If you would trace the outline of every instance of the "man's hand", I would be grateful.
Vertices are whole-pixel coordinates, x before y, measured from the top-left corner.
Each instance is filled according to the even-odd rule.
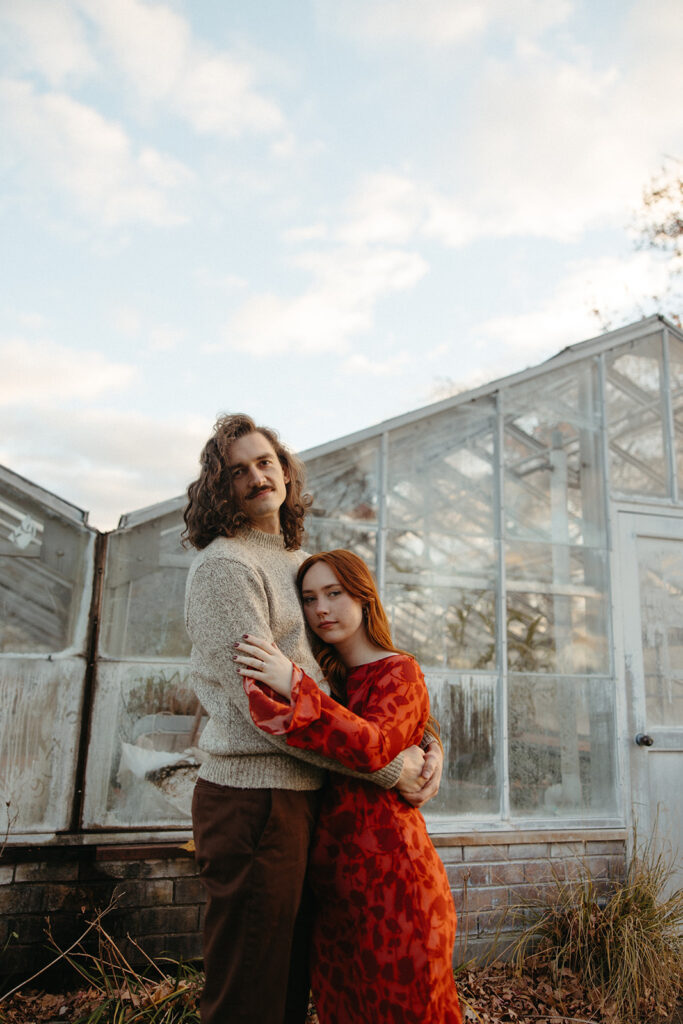
[[[421,807],[438,793],[443,769],[443,753],[437,741],[432,741],[424,752],[420,747],[413,746],[408,748],[404,751],[404,766],[396,787],[407,802],[416,807]]]

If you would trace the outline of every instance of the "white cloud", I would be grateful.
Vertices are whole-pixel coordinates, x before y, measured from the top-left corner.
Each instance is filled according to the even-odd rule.
[[[29,340],[22,338],[0,339],[0,406],[38,406],[45,402],[76,399],[89,399],[107,392],[129,386],[137,374],[133,366],[108,360],[101,352],[72,350],[48,340]]]
[[[396,249],[341,247],[331,251],[306,253],[298,258],[297,264],[311,273],[312,283],[305,292],[292,298],[284,298],[271,294],[258,295],[249,299],[233,317],[227,331],[226,348],[264,355],[288,351],[317,352],[345,349],[353,337],[370,329],[373,323],[375,306],[388,293],[412,289],[428,270],[427,263],[419,254]]]
[[[375,376],[390,376],[404,373],[413,361],[409,353],[400,352],[389,357],[383,358],[371,359],[363,353],[354,353],[344,360],[340,369],[345,373]]]
[[[194,417],[162,419],[133,412],[94,408],[73,410],[66,417],[57,406],[44,405],[39,412],[28,413],[25,409],[4,410],[0,437],[0,462],[90,512],[90,523],[101,530],[116,527],[120,514],[179,495],[197,474],[199,453],[211,430],[211,422]]]
[[[268,135],[275,138],[273,153],[280,157],[292,154],[295,142],[279,104],[260,88],[257,80],[267,60],[259,61],[256,54],[242,55],[221,51],[194,37],[189,22],[169,4],[126,0],[109,3],[98,0],[8,0],[0,6],[0,24],[6,28],[4,63],[5,73],[40,74],[51,87],[64,87],[71,82],[111,79],[112,66],[128,85],[137,107],[159,105],[172,115],[185,121],[198,133],[233,137],[247,133]]]
[[[6,0],[0,7],[0,22],[5,30],[4,64],[6,73],[10,68],[19,72],[34,71],[37,67],[51,86],[60,86],[69,78],[82,78],[96,73],[97,65],[86,37],[85,27],[72,6],[62,0]]]
[[[502,27],[523,38],[535,38],[548,28],[565,20],[574,8],[571,0],[342,0],[317,0],[316,8],[321,25],[357,39],[383,46],[398,42],[414,48],[416,44],[442,49],[467,45],[480,38],[490,29]]]
[[[104,118],[100,113],[62,93],[39,94],[28,82],[5,80],[0,82],[0,102],[3,108],[5,145],[11,144],[14,154],[23,156],[22,172],[24,185],[30,183],[55,188],[67,197],[80,213],[108,227],[137,222],[145,222],[157,225],[175,225],[186,219],[174,208],[174,193],[193,179],[191,173],[180,163],[147,147],[136,152],[128,136],[120,125]]]
[[[98,28],[102,45],[137,94],[144,102],[161,104],[174,115],[182,117],[199,133],[224,135],[232,137],[247,133],[287,136],[285,118],[277,103],[263,94],[256,84],[256,70],[252,62],[230,53],[216,51],[194,39],[188,22],[169,6],[161,3],[144,3],[139,0],[119,0],[114,4],[103,3],[99,0],[76,0],[79,7]]]
[[[136,308],[129,306],[122,306],[114,311],[112,318],[112,324],[117,331],[126,337],[133,338],[139,335],[141,328],[142,320],[140,312]]]
[[[149,347],[152,352],[167,352],[175,350],[183,340],[185,334],[182,330],[169,325],[161,325],[151,329],[149,333]]]
[[[475,333],[475,345],[483,354],[492,347],[498,354],[494,363],[487,360],[483,373],[487,380],[521,369],[553,354],[565,346],[600,334],[602,320],[618,315],[618,322],[609,326],[620,326],[657,311],[657,304],[653,297],[665,291],[667,280],[666,263],[650,252],[638,252],[627,258],[606,258],[595,261],[583,261],[573,265],[555,291],[533,309],[517,315],[496,317],[482,323]]]
[[[448,246],[460,246],[471,240],[480,232],[481,226],[474,215],[459,200],[441,194],[427,183],[391,172],[380,172],[365,176],[344,212],[345,221],[336,234],[345,243],[359,245],[379,243],[393,245],[406,244],[418,236],[437,240]]]

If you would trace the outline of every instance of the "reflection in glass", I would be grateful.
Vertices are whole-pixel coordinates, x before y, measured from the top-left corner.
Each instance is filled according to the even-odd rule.
[[[386,558],[386,579],[390,582],[454,583],[467,581],[493,585],[496,569],[496,547],[494,538],[475,534],[459,535],[443,534],[434,529],[425,534],[412,530],[388,530]]]
[[[305,552],[311,553],[342,548],[352,551],[364,560],[371,570],[376,574],[376,530],[359,528],[352,524],[340,523],[330,523],[325,520],[308,518],[306,522],[306,532],[303,545]]]
[[[683,547],[678,540],[639,536],[637,542],[640,585],[641,625],[646,698],[646,721],[648,726],[683,726]]]
[[[593,358],[559,371],[551,372],[542,378],[525,381],[504,392],[505,422],[505,529],[507,537],[533,539],[554,543],[605,547],[603,471],[600,444],[601,415],[596,363]]]
[[[385,606],[390,619],[393,639],[397,646],[413,654],[423,668],[428,667],[483,670],[495,667],[496,659],[495,629],[496,623],[495,598],[494,592],[471,589],[387,584]]]
[[[164,665],[145,666],[118,663],[101,670],[101,686],[107,690],[100,707],[100,714],[107,707],[109,744],[91,748],[88,770],[90,785],[95,786],[98,774],[106,793],[106,824],[135,825],[165,822],[183,822],[189,820],[192,792],[199,764],[197,746],[205,721],[201,707],[189,684],[188,666]]]
[[[86,588],[85,571],[91,534],[86,528],[49,512],[27,496],[0,484],[0,653],[56,653],[69,647],[74,638],[74,630]]]
[[[581,679],[512,675],[509,682],[509,760],[511,809],[517,817],[605,816],[615,814],[615,719],[613,685],[610,680],[597,678]]]
[[[107,656],[121,658],[147,656],[151,657],[184,658],[189,656],[190,646],[184,622],[184,597],[187,572],[195,553],[193,549],[183,549],[180,540],[182,526],[181,513],[175,512],[138,526],[115,532],[109,537],[102,615],[102,650]]]
[[[328,519],[348,519],[360,522],[375,522],[377,515],[379,488],[379,440],[375,438],[306,462],[307,490],[313,494],[314,504],[309,519],[320,517]]]
[[[662,370],[662,339],[658,336],[630,343],[608,353],[606,360],[607,375],[606,391],[611,483],[612,489],[620,493],[665,496],[668,492],[667,470],[664,443],[663,404],[661,392]]]
[[[477,814],[486,815],[499,814],[496,737],[496,707],[497,677],[481,675],[457,677],[428,673],[426,677],[429,690],[432,714],[439,721],[444,749],[444,771],[439,794],[425,809],[426,818],[433,820],[440,817]]]
[[[493,404],[488,401],[430,416],[392,431],[389,440],[387,499],[388,523],[390,527],[415,531],[429,544],[431,534],[458,537],[465,546],[470,538],[495,536],[493,508],[495,418]]]
[[[602,673],[609,671],[609,655],[607,625],[608,606],[605,594],[597,591],[571,594],[530,592],[513,590],[511,583],[507,596],[507,627],[508,665],[510,670],[519,672]]]

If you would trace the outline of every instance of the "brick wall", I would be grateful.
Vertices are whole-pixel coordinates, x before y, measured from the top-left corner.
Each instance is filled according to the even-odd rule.
[[[0,865],[0,950],[8,943],[0,959],[0,974],[26,977],[51,959],[45,938],[46,917],[61,948],[69,946],[84,929],[96,909],[104,908],[116,897],[116,908],[106,916],[106,927],[133,960],[140,957],[125,937],[129,933],[151,957],[166,953],[176,958],[191,959],[200,956],[203,898],[192,854],[181,844],[33,847],[6,847]],[[626,833],[622,830],[594,830],[578,832],[551,832],[483,833],[433,838],[445,864],[459,916],[456,959],[461,960],[486,950],[495,941],[502,950],[515,925],[510,910],[523,897],[552,891],[553,877],[570,878],[585,864],[602,888],[624,875]]]
[[[494,948],[502,955],[519,926],[519,916],[514,910],[529,899],[551,897],[557,880],[570,880],[585,868],[592,875],[599,890],[607,890],[613,882],[624,877],[626,832],[622,830],[588,830],[577,832],[530,832],[474,834],[433,838],[446,868],[458,915],[458,934],[456,940],[455,958],[459,962]]]
[[[132,961],[141,958],[126,936],[131,935],[151,957],[166,953],[185,960],[200,957],[203,898],[192,854],[178,844],[128,845],[123,846],[55,847],[43,848],[7,847],[0,866],[0,950],[7,945],[0,959],[0,975],[30,974],[48,962],[53,956],[47,948],[46,917],[61,948],[66,948],[83,932],[96,910],[106,908],[113,899],[116,907],[105,917],[105,927]]]

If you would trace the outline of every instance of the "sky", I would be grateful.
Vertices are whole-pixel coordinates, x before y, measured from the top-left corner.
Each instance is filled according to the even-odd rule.
[[[683,13],[678,0],[60,0],[0,0],[0,463],[90,512],[92,526],[114,529],[120,514],[181,494],[197,473],[199,452],[221,412],[247,412],[301,451],[531,365],[572,344],[656,311],[667,273],[666,260],[634,243],[643,190],[661,169],[683,157]]]

